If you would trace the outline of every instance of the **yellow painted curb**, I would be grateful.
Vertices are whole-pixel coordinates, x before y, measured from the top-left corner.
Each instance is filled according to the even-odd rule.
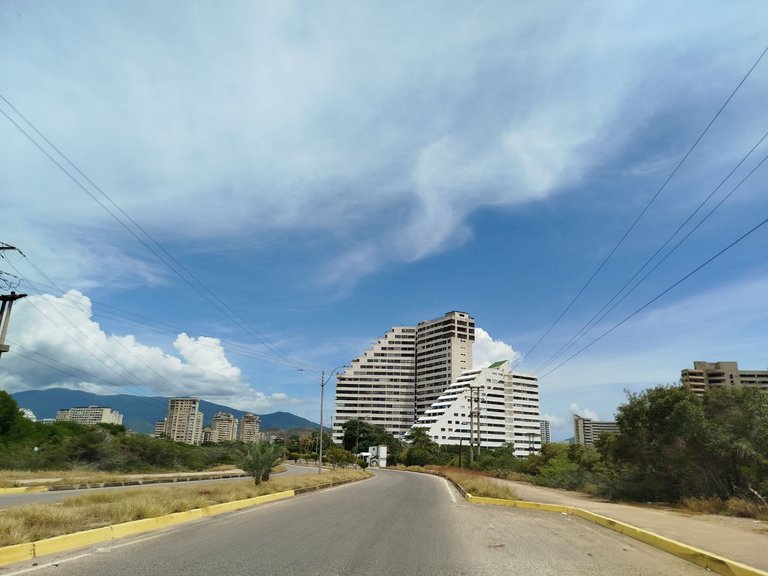
[[[21,544],[13,545],[0,548],[0,565],[3,565],[18,562],[32,558],[34,555],[34,547],[32,543],[25,543]]]
[[[734,561],[634,526],[579,508],[550,504],[474,496],[468,493],[464,496],[468,502],[473,503],[505,506],[509,507],[538,510],[571,514],[620,533],[694,563],[723,576],[768,576],[768,572]]]
[[[41,556],[71,550],[163,528],[182,523],[241,509],[259,504],[285,499],[295,495],[294,489],[276,493],[184,511],[154,518],[143,519],[50,538],[29,543],[0,547],[0,566],[31,559]]]
[[[26,487],[22,487],[0,488],[0,494],[17,494],[28,493],[45,492],[49,490],[48,486],[28,486]]]

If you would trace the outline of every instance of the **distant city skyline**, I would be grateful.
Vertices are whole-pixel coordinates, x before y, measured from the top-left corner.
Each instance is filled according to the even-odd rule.
[[[694,360],[736,361],[743,370],[767,370],[768,225],[758,229],[667,293],[669,288],[766,218],[768,201],[765,193],[768,59],[763,57],[768,4],[754,0],[731,4],[666,2],[649,10],[646,3],[492,3],[313,5],[235,1],[194,7],[179,0],[142,4],[5,0],[0,15],[0,154],[3,159],[0,240],[22,250],[1,252],[0,294],[14,289],[31,295],[15,304],[7,338],[11,350],[0,357],[0,388],[12,392],[58,386],[102,393],[198,397],[255,414],[282,410],[318,420],[321,375],[363,353],[387,328],[466,309],[476,320],[474,368],[505,358],[539,378],[542,416],[549,419],[554,441],[572,435],[572,414],[608,421],[628,392],[677,381]],[[551,371],[600,335],[606,335],[555,370]],[[333,381],[325,389],[327,406],[334,395]],[[572,344],[595,320],[599,325]]]

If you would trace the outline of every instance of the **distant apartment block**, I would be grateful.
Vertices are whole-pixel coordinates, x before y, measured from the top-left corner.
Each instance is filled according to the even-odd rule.
[[[165,418],[156,422],[154,428],[153,437],[158,438],[166,437],[165,436],[166,419]]]
[[[216,436],[216,440],[211,440],[215,442],[235,441],[237,439],[238,421],[236,417],[233,414],[224,412],[219,412],[214,415],[211,427]]]
[[[690,388],[697,396],[703,396],[705,390],[711,387],[729,387],[744,386],[757,387],[768,392],[768,371],[739,370],[736,362],[717,362],[713,363],[702,361],[694,361],[694,369],[682,369],[681,374],[681,383]]]
[[[100,423],[104,423],[121,425],[123,420],[123,415],[106,407],[92,406],[86,407],[76,407],[58,410],[56,416],[56,421],[71,421],[83,424],[91,425]]]
[[[508,445],[513,446],[516,457],[540,452],[541,444],[541,423],[539,409],[538,379],[533,375],[511,372],[509,361],[499,361],[486,368],[464,371],[439,397],[417,421],[413,427],[425,428],[433,440],[440,445],[456,445],[469,444],[471,434],[482,448],[493,448]],[[475,399],[479,398],[479,409],[472,401],[473,391]],[[474,424],[470,421],[474,408],[475,412]],[[479,428],[476,423],[479,410]]]
[[[260,416],[253,414],[247,413],[242,416],[240,424],[239,438],[242,442],[251,443],[261,442],[260,423]]]
[[[425,411],[462,372],[472,368],[472,344],[475,338],[475,320],[465,312],[452,311],[434,320],[419,322],[418,326],[397,326],[392,328],[369,349],[351,362],[351,367],[337,376],[333,436],[334,442],[341,442],[343,435],[342,425],[351,419],[359,419],[382,427],[400,439],[411,428],[419,414]]]
[[[541,445],[551,443],[551,423],[547,420],[540,420],[540,425]]]
[[[164,434],[166,438],[178,442],[189,444],[200,444],[202,440],[203,418],[203,414],[200,410],[200,398],[170,398],[168,412],[165,422],[165,427]]]
[[[595,441],[598,439],[601,433],[607,433],[618,434],[620,431],[618,425],[615,421],[598,421],[582,417],[576,414],[573,415],[574,431],[574,444],[578,444],[588,446],[593,446]]]
[[[217,431],[213,430],[210,426],[204,426],[202,433],[202,443],[217,443],[219,440]]]

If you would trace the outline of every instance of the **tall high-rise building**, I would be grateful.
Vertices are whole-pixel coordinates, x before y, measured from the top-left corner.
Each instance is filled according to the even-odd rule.
[[[249,443],[259,442],[261,440],[260,425],[260,416],[246,412],[241,419],[240,426],[239,439],[244,442]]]
[[[618,434],[620,431],[618,425],[615,421],[597,421],[574,414],[573,416],[574,430],[574,444],[593,446],[601,433],[605,433]]]
[[[397,437],[402,437],[413,425],[418,415],[427,409],[462,372],[472,368],[472,344],[475,338],[475,320],[465,312],[453,311],[433,320],[419,322],[417,327],[405,326],[393,327],[368,350],[353,360],[350,367],[337,376],[333,435],[334,441],[340,442],[343,436],[342,424],[353,419],[359,419],[382,427]]]
[[[768,391],[768,371],[739,370],[736,362],[717,362],[713,363],[702,361],[694,361],[694,369],[682,369],[681,374],[681,384],[688,386],[697,396],[702,396],[705,390],[712,387],[749,386]]]
[[[542,419],[540,422],[541,440],[542,445],[546,444],[551,443],[551,425],[549,420]]]
[[[335,396],[335,416],[333,426],[333,437],[335,442],[341,442],[343,435],[342,425],[349,420],[359,419],[382,427],[397,437],[402,437],[410,428],[414,421],[415,347],[416,329],[412,327],[393,327],[368,350],[352,361],[351,366],[337,376]]]
[[[82,424],[91,425],[101,423],[105,423],[121,425],[123,420],[123,415],[106,407],[92,406],[86,407],[75,407],[67,409],[61,409],[57,411],[56,418],[57,421],[73,421]]]
[[[224,412],[217,412],[214,416],[212,421],[211,428],[215,435],[215,442],[233,441],[237,439],[238,420],[233,414]]]
[[[435,442],[442,445],[469,444],[471,435],[482,448],[492,448],[507,445],[513,446],[515,455],[524,456],[539,452],[541,445],[541,425],[539,409],[538,380],[534,375],[511,372],[510,361],[498,361],[487,368],[464,371],[419,418],[414,426],[424,428]]]
[[[202,440],[203,414],[200,410],[200,398],[170,398],[168,412],[165,422],[165,437],[174,441],[189,444],[200,444]]]
[[[464,371],[473,369],[472,345],[475,339],[475,320],[465,312],[451,311],[437,319],[419,322],[417,326],[416,339],[416,381],[415,386],[416,418],[422,415],[437,399]]]

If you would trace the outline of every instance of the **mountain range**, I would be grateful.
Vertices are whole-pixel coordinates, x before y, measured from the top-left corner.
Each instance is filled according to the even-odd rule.
[[[104,406],[123,414],[123,423],[126,428],[139,432],[148,433],[153,432],[155,423],[167,416],[169,397],[148,397],[122,394],[114,395],[101,395],[80,391],[61,388],[52,388],[44,390],[30,390],[10,394],[20,407],[31,410],[38,419],[55,418],[57,410],[66,408],[88,406]],[[276,412],[268,414],[260,415],[260,430],[276,430],[311,429],[318,428],[319,424],[287,412]],[[210,423],[216,412],[230,412],[240,419],[246,412],[222,405],[201,400],[201,407],[206,425]]]

